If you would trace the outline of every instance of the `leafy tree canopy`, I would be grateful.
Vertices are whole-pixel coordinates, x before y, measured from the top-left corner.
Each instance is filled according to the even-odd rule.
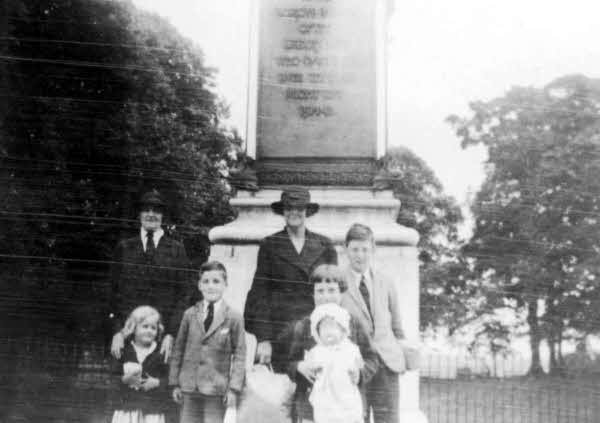
[[[229,151],[240,140],[222,129],[220,121],[225,111],[214,92],[213,69],[206,67],[200,47],[179,34],[171,24],[158,16],[136,9],[130,1],[74,0],[43,0],[32,2],[10,0],[7,5],[7,37],[1,39],[3,80],[1,95],[11,106],[0,110],[0,143],[3,208],[1,250],[7,266],[26,270],[21,283],[6,281],[5,285],[26,287],[16,295],[29,302],[33,296],[43,303],[37,309],[69,322],[92,302],[103,299],[105,263],[119,237],[136,226],[136,201],[142,192],[155,188],[161,191],[170,204],[169,230],[185,241],[191,256],[201,260],[204,246],[199,240],[208,227],[223,223],[233,216],[228,204],[228,186],[223,179],[230,161]]]
[[[427,164],[407,148],[396,147],[390,149],[382,160],[383,178],[401,202],[401,208],[397,223],[416,229],[420,235],[419,248],[419,257],[421,264],[421,327],[449,324],[454,327],[460,319],[466,317],[468,310],[465,294],[469,289],[464,278],[465,265],[457,255],[459,243],[458,227],[463,219],[462,213],[454,198],[446,194],[441,183]]]
[[[489,154],[486,179],[471,208],[476,219],[474,233],[464,252],[474,260],[475,268],[480,275],[487,274],[492,282],[488,290],[487,310],[511,303],[515,308],[527,307],[534,362],[532,371],[539,371],[538,345],[541,339],[546,336],[553,347],[558,347],[568,328],[577,329],[585,333],[597,330],[598,321],[591,309],[598,309],[596,281],[598,274],[600,180],[597,176],[600,169],[600,80],[574,75],[557,79],[543,88],[515,87],[504,96],[485,102],[471,102],[472,115],[467,117],[450,116],[448,120],[454,127],[464,146],[485,145]],[[540,301],[546,305],[543,315],[538,319]]]

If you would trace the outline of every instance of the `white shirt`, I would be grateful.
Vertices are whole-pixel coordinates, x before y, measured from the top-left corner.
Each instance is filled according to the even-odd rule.
[[[164,229],[160,228],[153,232],[153,239],[155,248],[158,247],[158,244],[160,240],[164,234]],[[143,228],[141,228],[140,233],[144,252],[146,252],[147,248],[147,232],[148,231]]]
[[[217,312],[222,306],[223,303],[223,299],[217,300],[219,301],[214,302],[213,311],[213,319]],[[204,300],[203,300],[202,304],[203,316],[203,321],[206,320],[207,315],[208,311],[209,302]]]
[[[359,289],[361,280],[364,275],[365,283],[365,284],[369,293],[369,296],[372,300],[373,296],[373,285],[371,275],[371,273],[369,269],[362,274],[355,272],[352,268],[352,273],[354,277],[354,282],[357,289]]]

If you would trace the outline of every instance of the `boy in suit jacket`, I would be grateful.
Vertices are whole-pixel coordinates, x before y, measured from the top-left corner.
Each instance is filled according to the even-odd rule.
[[[380,360],[379,369],[366,388],[367,410],[372,409],[375,423],[398,423],[399,415],[399,381],[398,376],[407,370],[402,342],[404,337],[396,288],[391,282],[372,269],[371,263],[375,247],[373,232],[367,225],[353,224],[346,235],[346,248],[350,266],[344,271],[348,288],[343,295],[341,305],[359,320],[371,338]]]
[[[203,264],[200,271],[199,289],[204,299],[185,311],[174,346],[170,365],[169,385],[173,386],[173,398],[178,403],[183,403],[180,423],[202,422],[207,423],[222,423],[227,407],[235,407],[244,383],[246,350],[244,325],[242,316],[230,308],[224,301],[222,297],[227,284],[226,268],[219,262],[214,261]]]

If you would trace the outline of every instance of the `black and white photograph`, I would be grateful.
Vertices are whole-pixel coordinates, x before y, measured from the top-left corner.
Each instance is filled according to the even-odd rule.
[[[600,45],[599,6],[588,0],[457,0],[450,2],[426,0],[3,0],[0,4],[0,416],[3,423],[600,423]]]

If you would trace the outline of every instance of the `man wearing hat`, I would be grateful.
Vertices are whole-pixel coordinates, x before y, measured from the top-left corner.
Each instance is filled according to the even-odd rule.
[[[337,254],[331,240],[324,236],[310,231],[305,226],[306,218],[318,212],[319,205],[310,201],[310,193],[306,188],[293,187],[283,191],[280,200],[270,205],[275,214],[283,215],[286,224],[284,229],[267,237],[261,242],[258,253],[257,266],[252,285],[247,298],[244,314],[246,330],[258,337],[257,360],[261,363],[272,363],[276,371],[284,371],[286,346],[279,341],[288,324],[304,317],[314,309],[312,285],[308,283],[309,276],[319,264],[337,264]]]
[[[167,361],[170,354],[173,338],[177,332],[180,318],[184,310],[178,310],[184,305],[182,300],[188,292],[190,276],[189,261],[183,244],[166,235],[162,227],[162,221],[167,207],[159,193],[154,190],[143,195],[139,203],[140,230],[137,236],[119,241],[115,251],[111,273],[112,292],[110,305],[111,309],[110,317],[114,334],[110,351],[115,357],[119,358],[125,341],[121,331],[128,315],[136,306],[147,305],[155,307],[161,314],[165,329],[160,351]]]

